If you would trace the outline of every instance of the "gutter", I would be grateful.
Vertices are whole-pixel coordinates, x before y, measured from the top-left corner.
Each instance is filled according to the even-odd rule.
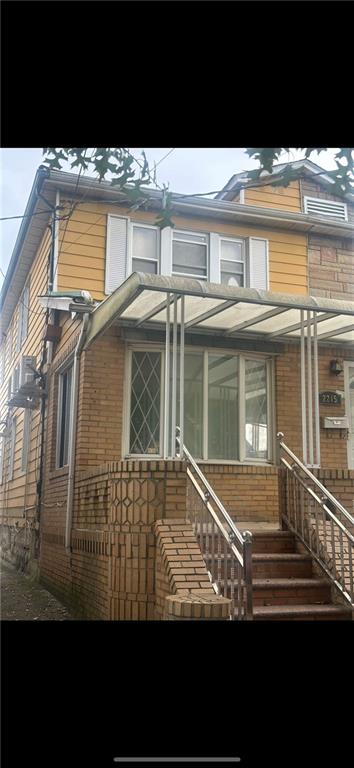
[[[354,227],[351,223],[332,220],[324,221],[304,213],[295,213],[257,206],[253,206],[216,199],[209,200],[199,197],[180,194],[172,194],[172,204],[175,209],[185,211],[197,211],[206,215],[210,213],[216,214],[223,218],[226,214],[234,217],[234,220],[240,219],[256,220],[269,223],[273,222],[283,226],[296,223],[302,225],[304,233],[311,229],[324,234],[328,233],[328,229],[335,230],[339,233],[349,235],[354,235]],[[114,189],[109,182],[98,182],[94,179],[84,176],[80,181],[80,190],[90,190],[104,203],[106,198],[123,202],[127,201],[126,195],[122,191]],[[47,183],[53,184],[69,192],[77,183],[77,175],[65,172],[51,171],[50,176]],[[151,205],[159,210],[162,206],[163,195],[160,191],[143,187],[142,194],[146,194]],[[87,198],[87,202],[91,201]]]
[[[79,392],[80,357],[86,336],[90,313],[88,312],[83,315],[83,321],[81,331],[75,351],[73,370],[72,398],[71,402],[72,406],[70,443],[69,448],[69,471],[68,482],[67,505],[65,535],[65,547],[67,554],[71,554],[71,540],[73,509],[74,488],[75,470],[75,456],[77,429],[78,394]]]

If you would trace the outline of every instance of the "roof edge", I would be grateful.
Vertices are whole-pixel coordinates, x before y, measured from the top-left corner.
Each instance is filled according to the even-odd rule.
[[[12,277],[16,268],[20,254],[21,248],[25,240],[31,221],[31,215],[33,214],[36,203],[38,199],[38,194],[41,190],[44,180],[49,177],[49,173],[46,167],[41,165],[37,170],[22,220],[15,243],[10,261],[6,273],[0,296],[0,309],[2,308],[11,282]]]

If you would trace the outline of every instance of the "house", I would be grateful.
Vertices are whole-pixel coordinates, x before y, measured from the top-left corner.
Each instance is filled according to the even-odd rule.
[[[268,619],[348,619],[353,609],[354,479],[354,197],[331,194],[331,182],[319,165],[306,161],[294,164],[301,177],[287,186],[272,186],[273,177],[280,182],[286,165],[276,166],[272,177],[235,174],[214,200],[174,194],[174,228],[158,229],[155,219],[163,204],[161,192],[148,189],[141,205],[131,208],[124,194],[105,182],[39,167],[1,293],[1,471],[2,553],[23,568],[38,569],[41,582],[84,617],[100,619]]]

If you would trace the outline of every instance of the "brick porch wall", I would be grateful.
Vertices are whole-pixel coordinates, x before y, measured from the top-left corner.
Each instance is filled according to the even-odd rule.
[[[171,518],[185,520],[186,508],[186,476],[184,463],[179,461],[121,461],[108,463],[93,471],[78,473],[75,492],[71,555],[66,553],[64,544],[66,505],[56,506],[52,516],[47,509],[41,544],[41,581],[73,608],[78,615],[99,619],[155,619],[155,541],[154,524],[157,519]]]

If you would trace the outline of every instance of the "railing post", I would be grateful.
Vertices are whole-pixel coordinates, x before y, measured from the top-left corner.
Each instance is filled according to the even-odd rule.
[[[244,531],[243,536],[244,541],[243,546],[244,575],[246,594],[245,616],[246,620],[253,620],[253,601],[252,578],[252,533],[249,531]]]
[[[280,453],[281,449],[280,442],[284,439],[284,435],[282,432],[278,432],[276,438],[277,436],[276,447],[276,465],[279,466],[280,466]]]

